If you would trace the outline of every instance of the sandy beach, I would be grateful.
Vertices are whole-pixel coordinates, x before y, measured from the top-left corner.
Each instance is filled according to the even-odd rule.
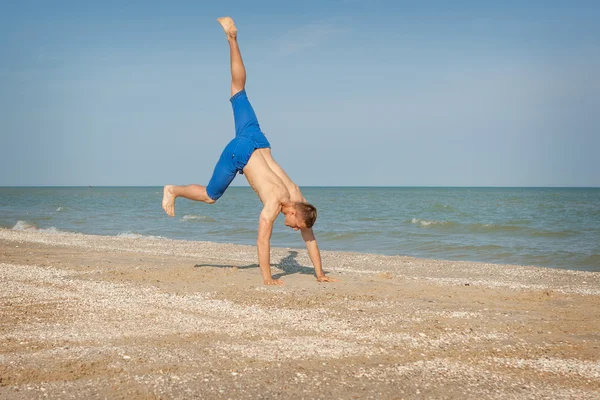
[[[271,250],[274,276],[285,281],[284,287],[263,287],[256,261],[256,248],[248,246],[160,239],[141,239],[0,229],[0,399],[67,398],[155,399],[212,398],[400,399],[404,398],[595,399],[600,397],[600,274],[544,268],[421,259],[323,251],[324,271],[340,281],[333,284],[317,283],[304,249],[275,248]]]

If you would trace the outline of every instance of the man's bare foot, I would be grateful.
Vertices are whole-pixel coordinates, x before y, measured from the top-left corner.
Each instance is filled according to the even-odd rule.
[[[223,28],[228,39],[235,39],[237,35],[237,29],[232,18],[228,17],[222,17],[217,19],[217,20],[221,25]]]
[[[163,190],[163,194],[162,207],[169,216],[173,217],[175,214],[174,209],[175,197],[171,192],[172,187],[173,189],[173,185],[166,185]]]

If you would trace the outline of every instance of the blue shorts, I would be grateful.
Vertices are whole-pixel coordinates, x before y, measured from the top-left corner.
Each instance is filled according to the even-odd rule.
[[[234,139],[229,142],[223,151],[216,165],[212,176],[206,189],[208,195],[211,199],[216,200],[220,198],[233,180],[238,172],[241,173],[248,162],[254,150],[261,148],[270,148],[270,143],[261,131],[257,118],[244,90],[242,90],[234,95],[230,100],[232,104],[234,116],[236,134]]]

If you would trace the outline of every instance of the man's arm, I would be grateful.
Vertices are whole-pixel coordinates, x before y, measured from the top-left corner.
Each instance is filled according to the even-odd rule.
[[[262,277],[265,285],[282,285],[284,281],[273,279],[271,274],[270,259],[270,240],[273,228],[273,224],[282,207],[274,205],[268,205],[266,203],[260,215],[259,220],[257,243],[259,265]]]
[[[335,282],[336,280],[332,278],[325,276],[322,267],[321,257],[317,242],[312,229],[313,228],[301,229],[302,237],[306,244],[307,249],[309,257],[315,269],[315,272],[318,282]]]

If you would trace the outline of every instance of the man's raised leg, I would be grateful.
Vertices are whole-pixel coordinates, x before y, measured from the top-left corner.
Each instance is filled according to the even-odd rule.
[[[174,216],[174,205],[176,197],[183,197],[191,200],[204,202],[210,204],[214,203],[216,201],[208,196],[205,186],[193,184],[191,185],[183,186],[165,185],[163,192],[163,196],[162,207],[169,216]]]
[[[241,55],[237,40],[237,29],[232,18],[228,17],[217,18],[217,20],[223,28],[225,32],[230,48],[230,61],[232,81],[231,84],[231,97],[244,89],[246,81],[246,72]]]

